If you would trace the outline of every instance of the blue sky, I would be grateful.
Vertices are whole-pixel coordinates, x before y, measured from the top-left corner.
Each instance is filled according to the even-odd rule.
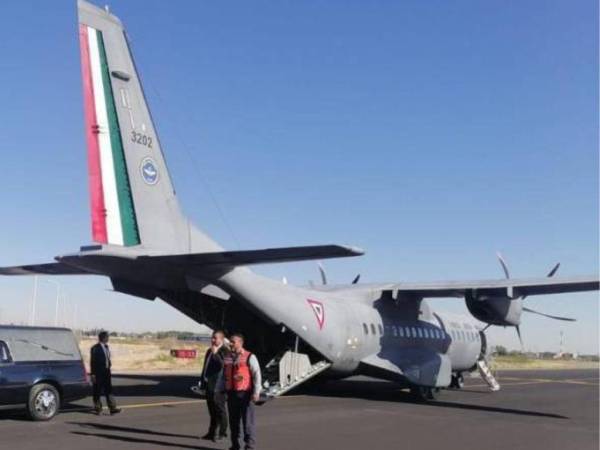
[[[354,244],[368,251],[364,257],[324,263],[331,281],[347,282],[360,272],[364,282],[486,278],[502,276],[494,252],[502,251],[515,277],[543,275],[557,260],[562,263],[559,275],[598,273],[598,7],[595,1],[455,2],[317,1],[181,2],[129,1],[111,2],[111,8],[126,24],[180,200],[196,223],[227,248],[334,243]],[[87,182],[75,2],[21,2],[4,4],[0,41],[0,145],[3,161],[0,201],[0,265],[49,261],[55,255],[70,252],[90,241]],[[63,278],[59,279],[68,298],[61,319],[72,325],[76,303],[78,325],[127,330],[178,328],[196,331],[199,327],[166,305],[112,293],[107,279]],[[522,327],[527,349],[557,350],[560,330],[564,330],[567,350],[598,353],[598,295],[590,293],[530,298],[527,306],[553,314],[575,316],[577,324],[565,324],[525,315]],[[32,292],[32,278],[0,279],[0,321],[26,321]],[[259,267],[260,272],[299,283],[319,279],[315,263]],[[37,322],[53,323],[55,287],[44,281],[40,282]],[[514,330],[495,329],[489,332],[495,342],[517,348]],[[436,305],[454,311],[465,311],[462,300],[436,300]],[[215,197],[232,231],[227,228],[211,197]]]

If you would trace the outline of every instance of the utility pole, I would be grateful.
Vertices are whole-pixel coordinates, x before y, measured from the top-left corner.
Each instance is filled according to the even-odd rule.
[[[31,311],[30,310],[31,315],[29,319],[29,324],[34,327],[35,323],[36,304],[37,300],[38,282],[38,277],[36,274],[34,277],[34,283],[32,300]]]
[[[63,293],[63,297],[62,314],[62,323],[64,327],[67,327],[67,297],[66,293]]]
[[[560,342],[559,355],[561,355],[561,357],[564,353],[564,333],[561,329],[560,334]]]
[[[55,308],[55,315],[54,326],[58,326],[58,325],[59,303],[61,290],[61,285],[58,281],[47,279],[49,280],[45,280],[50,283],[55,285],[57,289],[56,299]]]
[[[73,313],[72,326],[74,331],[77,325],[77,304],[75,300],[73,300]]]

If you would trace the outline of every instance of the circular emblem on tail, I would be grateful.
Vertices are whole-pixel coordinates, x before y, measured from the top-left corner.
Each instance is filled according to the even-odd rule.
[[[142,160],[140,167],[140,171],[143,179],[145,183],[149,185],[153,185],[157,183],[159,178],[158,173],[158,169],[157,171],[156,165],[152,158],[147,157]]]

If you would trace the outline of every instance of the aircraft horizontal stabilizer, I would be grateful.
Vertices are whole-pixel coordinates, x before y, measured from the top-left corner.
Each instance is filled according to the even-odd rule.
[[[0,267],[0,275],[75,275],[89,274],[89,272],[61,263],[57,262],[55,263],[51,263],[31,265],[4,267]]]
[[[210,265],[237,266],[256,264],[279,263],[332,258],[359,256],[365,253],[359,248],[334,245],[322,245],[318,246],[286,247],[252,250],[213,252],[204,253],[157,256],[139,256],[139,260],[149,260],[164,263],[187,266],[206,266]]]

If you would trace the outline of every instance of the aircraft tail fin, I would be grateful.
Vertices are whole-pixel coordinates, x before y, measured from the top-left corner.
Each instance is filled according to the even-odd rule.
[[[141,246],[170,252],[203,251],[215,251],[221,249],[206,236],[192,228],[181,212],[163,155],[161,147],[123,26],[116,16],[83,0],[78,0],[79,28],[84,100],[86,141],[87,145],[93,240],[99,243],[123,246]]]

